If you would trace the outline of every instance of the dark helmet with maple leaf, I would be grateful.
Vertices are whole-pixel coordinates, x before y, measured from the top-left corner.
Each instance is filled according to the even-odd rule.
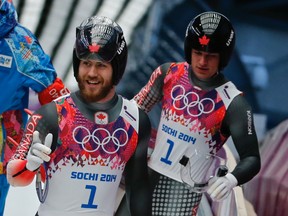
[[[185,60],[191,65],[191,53],[192,49],[208,52],[220,54],[220,58],[219,71],[226,67],[229,61],[235,46],[235,32],[233,27],[230,21],[223,15],[217,12],[210,11],[202,13],[195,17],[189,24],[186,30],[185,40],[184,42]]]
[[[76,39],[73,52],[73,63],[74,75],[77,81],[79,69],[80,60],[84,60],[91,59],[103,61],[107,62],[111,62],[112,67],[113,71],[113,84],[117,85],[124,73],[126,67],[128,51],[126,42],[123,33],[122,29],[117,23],[106,17],[102,16],[93,16],[83,21],[76,29]]]

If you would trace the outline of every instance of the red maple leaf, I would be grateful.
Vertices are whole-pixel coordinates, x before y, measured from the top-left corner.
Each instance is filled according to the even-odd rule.
[[[93,45],[89,45],[89,51],[92,52],[98,52],[100,48],[100,46],[95,43],[91,44]]]
[[[28,44],[32,43],[32,38],[28,36],[25,36],[26,41]]]
[[[205,34],[202,38],[199,38],[199,40],[200,44],[204,46],[204,45],[208,45],[208,44],[210,40],[208,37],[207,38]]]
[[[97,118],[102,120],[106,118],[106,116],[101,113],[102,114],[97,115]]]

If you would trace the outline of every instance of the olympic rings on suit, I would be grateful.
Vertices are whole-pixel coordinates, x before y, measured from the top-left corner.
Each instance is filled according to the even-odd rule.
[[[109,154],[113,154],[117,152],[120,148],[126,145],[128,141],[128,135],[126,131],[122,128],[119,128],[114,131],[113,132],[111,136],[110,132],[107,129],[103,128],[96,128],[92,133],[92,135],[90,130],[83,126],[77,126],[73,131],[73,139],[74,139],[76,143],[81,144],[83,149],[88,152],[94,152],[98,150],[100,148],[104,151]],[[76,135],[79,130],[82,130],[84,136],[81,140],[77,140],[77,139]],[[116,147],[116,149],[112,151],[110,151],[112,150],[107,148],[107,144],[111,142],[111,140]],[[86,144],[91,141],[96,145],[94,149],[87,149]],[[124,139],[119,140],[118,137],[124,137]],[[97,133],[102,135],[101,136],[97,135]],[[104,137],[101,140],[100,137]],[[89,145],[92,146],[94,145]]]
[[[172,100],[173,98],[173,107],[177,110],[182,110],[186,109],[187,113],[191,116],[193,117],[197,117],[203,114],[207,114],[212,112],[214,110],[215,106],[215,105],[214,101],[210,98],[204,98],[200,100],[200,99],[199,95],[195,92],[190,92],[186,93],[184,87],[180,85],[177,85],[172,88],[171,95]],[[195,106],[197,108],[199,112],[196,114],[191,113],[191,110],[195,110]],[[175,92],[176,92],[177,88],[181,90],[182,93],[178,93],[178,94],[174,96]],[[206,106],[210,109],[205,108],[205,106],[208,103],[212,104],[210,105],[212,106]],[[196,97],[196,101],[195,99],[191,99],[193,96]],[[182,100],[182,103],[178,103],[181,102]]]

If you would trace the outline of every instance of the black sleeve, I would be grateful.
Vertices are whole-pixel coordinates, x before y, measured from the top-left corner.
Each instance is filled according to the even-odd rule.
[[[126,197],[131,216],[150,216],[152,209],[152,194],[148,178],[147,156],[148,144],[150,137],[151,125],[147,114],[139,109],[139,133],[138,144],[136,150],[134,154],[128,162],[125,169],[125,181]]]
[[[261,165],[258,141],[254,125],[252,109],[246,100],[242,95],[238,95],[232,102],[228,108],[224,121],[223,125],[227,133],[231,135],[233,141],[236,149],[239,155],[240,161],[232,172],[238,181],[239,186],[240,185],[245,183],[252,179],[260,170]]]
[[[148,82],[133,98],[141,109],[147,112],[151,111],[154,105],[158,103],[162,99],[163,95],[163,91],[162,89],[164,84],[164,80],[171,64],[172,63],[165,63],[160,66],[153,71]]]

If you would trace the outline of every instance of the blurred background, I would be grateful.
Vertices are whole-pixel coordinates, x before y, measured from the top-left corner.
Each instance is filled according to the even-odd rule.
[[[72,52],[75,36],[75,28],[86,18],[92,15],[103,15],[114,19],[123,29],[125,37],[129,46],[129,55],[126,73],[118,86],[118,92],[129,99],[135,95],[148,80],[150,75],[156,67],[165,62],[184,61],[183,43],[186,27],[194,16],[205,11],[212,10],[222,13],[228,17],[235,27],[236,35],[236,49],[230,62],[223,72],[244,93],[254,110],[256,128],[260,140],[265,136],[267,131],[275,127],[288,118],[288,21],[288,0],[282,0],[159,0],[18,0],[13,0],[19,16],[19,22],[30,29],[38,38],[43,48],[51,57],[57,72],[69,89],[73,91],[78,88],[72,72]],[[155,107],[149,115],[154,127],[156,127],[160,107]]]
[[[38,38],[43,48],[51,57],[58,74],[72,91],[78,88],[74,79],[72,69],[72,52],[75,35],[75,28],[86,18],[92,15],[105,15],[117,21],[122,27],[129,46],[129,58],[126,73],[118,87],[119,92],[127,98],[132,98],[148,80],[149,76],[158,65],[168,61],[183,61],[183,41],[186,27],[193,17],[203,11],[214,10],[222,13],[230,19],[236,29],[236,50],[229,66],[223,71],[245,94],[247,98],[252,105],[255,113],[260,114],[262,127],[272,128],[288,117],[288,101],[287,97],[288,87],[288,51],[287,47],[288,33],[288,1],[283,0],[168,0],[71,0],[13,0],[18,13],[20,23],[29,28]],[[157,126],[157,121],[152,123]],[[150,115],[154,116],[153,111]],[[151,118],[153,122],[155,118]]]

